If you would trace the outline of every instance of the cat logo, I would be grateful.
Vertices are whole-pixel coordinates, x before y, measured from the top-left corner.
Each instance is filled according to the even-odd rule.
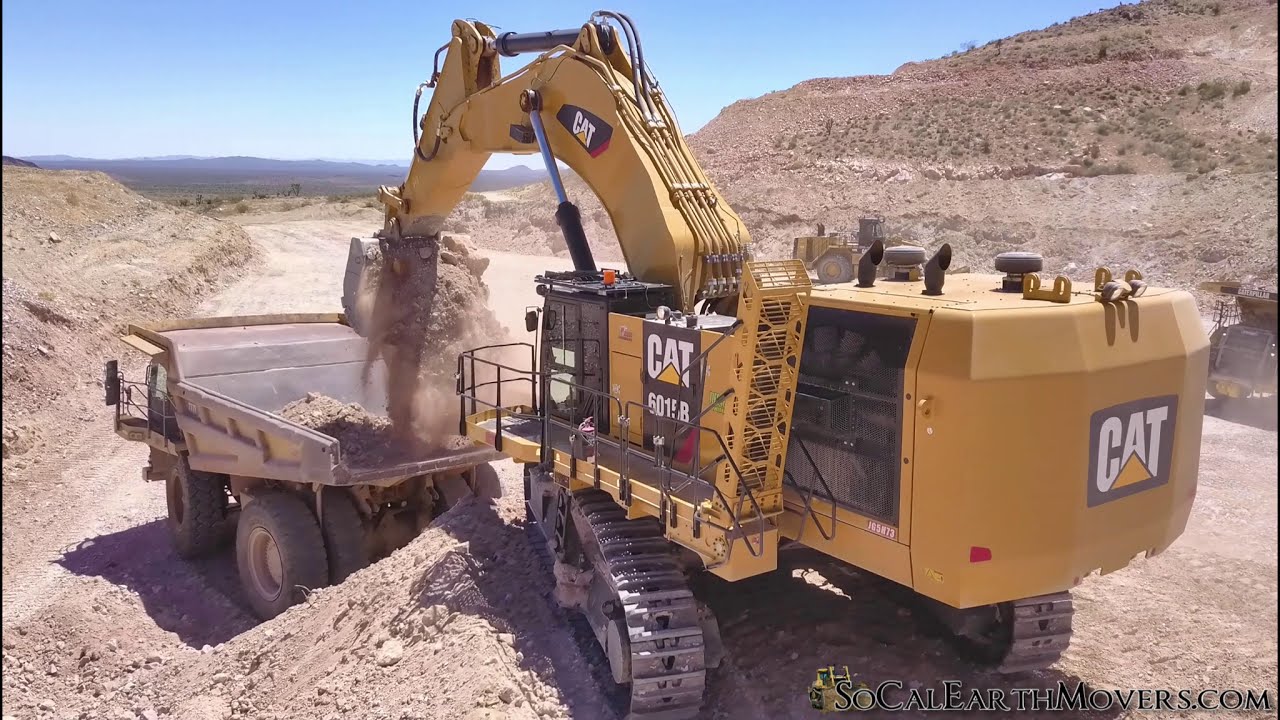
[[[1168,483],[1170,476],[1178,397],[1171,395],[1128,402],[1095,412],[1091,419],[1088,496],[1088,506],[1092,507]]]
[[[597,157],[607,150],[611,139],[612,127],[592,113],[580,107],[572,105],[563,105],[557,114],[558,121],[566,128],[588,153],[593,158]]]
[[[644,348],[642,386],[646,405],[655,416],[689,422],[694,418],[702,397],[701,365],[699,361],[700,331],[646,320],[644,324],[643,340]]]
[[[649,378],[673,385],[688,387],[690,383],[688,367],[694,351],[694,342],[670,337],[663,337],[656,333],[651,333],[646,340],[646,365]]]

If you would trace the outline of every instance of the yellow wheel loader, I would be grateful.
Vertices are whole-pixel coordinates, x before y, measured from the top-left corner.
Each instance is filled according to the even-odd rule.
[[[1106,574],[1167,548],[1183,532],[1195,495],[1209,346],[1194,299],[1188,292],[1147,286],[1139,272],[1098,268],[1091,284],[1044,276],[1039,255],[1013,252],[994,259],[995,274],[949,274],[950,245],[932,254],[875,242],[860,255],[850,280],[813,287],[802,260],[755,260],[748,229],[696,162],[649,66],[636,26],[622,13],[602,11],[572,30],[499,34],[482,21],[455,20],[451,39],[437,51],[428,109],[414,124],[414,159],[404,184],[378,191],[386,212],[380,242],[429,242],[492,153],[541,154],[557,197],[555,212],[575,268],[536,276],[542,307],[527,313],[529,365],[504,365],[493,347],[462,353],[457,368],[463,432],[523,464],[528,516],[553,561],[559,601],[586,616],[618,682],[630,686],[631,717],[695,718],[718,653],[715,617],[692,592],[688,577],[709,572],[730,583],[776,570],[782,545],[805,546],[912,589],[1001,673],[1044,668],[1055,662],[1071,639],[1071,589],[1096,570]],[[560,181],[557,160],[574,170],[607,209],[625,258],[625,268],[597,267],[574,204]],[[508,384],[536,388],[532,402],[506,405],[490,391]],[[504,72],[499,59],[527,53],[537,56],[515,72]]]
[[[868,216],[859,219],[859,229],[854,233],[827,233],[823,225],[819,224],[816,235],[794,238],[792,257],[802,261],[807,269],[814,275],[817,283],[824,284],[850,282],[855,278],[855,269],[862,255],[878,241],[886,241],[883,218],[878,216]]]

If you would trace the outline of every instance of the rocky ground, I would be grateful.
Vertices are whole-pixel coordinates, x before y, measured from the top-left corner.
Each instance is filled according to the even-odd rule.
[[[496,504],[469,502],[452,510],[411,545],[268,623],[258,624],[241,600],[230,552],[193,564],[175,557],[165,531],[163,492],[137,478],[146,453],[112,435],[102,410],[72,434],[75,455],[50,459],[42,482],[6,467],[5,512],[62,519],[39,530],[6,527],[3,713],[19,720],[54,718],[612,718],[622,699],[603,676],[604,661],[583,626],[554,606],[548,574],[526,538],[518,467],[498,464],[504,495]],[[1187,532],[1168,552],[1109,576],[1089,578],[1077,591],[1076,639],[1062,661],[1049,672],[1019,680],[1019,685],[1051,686],[1060,679],[1100,687],[1233,687],[1276,690],[1276,469],[1274,403],[1268,411],[1206,418],[1200,490]],[[819,665],[846,664],[863,681],[894,677],[925,686],[944,676],[984,687],[1010,684],[960,661],[927,620],[903,605],[890,584],[826,558],[795,552],[785,554],[779,571],[741,584],[707,583],[703,588],[722,625],[728,658],[712,678],[708,718],[810,718],[805,691]],[[336,310],[349,237],[370,229],[348,220],[290,221],[244,228],[264,249],[256,272],[210,297],[198,310],[208,313]],[[513,333],[522,333],[518,310],[538,299],[529,290],[535,270],[562,260],[492,253],[484,278],[495,288],[494,306]]]
[[[548,575],[526,538],[518,467],[497,464],[505,495],[494,504],[473,500],[454,508],[409,546],[268,623],[258,623],[241,598],[230,552],[194,563],[178,560],[167,537],[163,491],[139,479],[147,449],[114,436],[101,397],[101,361],[130,355],[112,336],[126,320],[179,315],[338,311],[349,238],[376,230],[382,215],[367,202],[253,201],[216,219],[141,198],[100,175],[6,167],[4,173],[4,441],[3,712],[5,720],[171,718],[613,718],[620,699],[587,630],[553,604]],[[876,78],[822,79],[732,106],[689,141],[694,152],[751,230],[763,257],[780,257],[818,222],[842,231],[868,210],[885,214],[891,238],[932,247],[952,241],[959,263],[981,270],[1003,249],[1039,250],[1048,271],[1088,280],[1097,265],[1140,268],[1156,283],[1186,287],[1202,280],[1232,277],[1275,287],[1275,5],[1261,0],[1159,0],[1088,17]],[[1079,680],[1099,688],[1225,688],[1268,690],[1277,704],[1276,405],[1211,403],[1204,425],[1199,492],[1186,532],[1167,552],[1077,587],[1074,641],[1058,665],[1016,683],[1042,687]],[[733,585],[709,581],[701,588],[720,620],[728,656],[709,684],[708,718],[813,718],[804,693],[819,666],[846,664],[859,680],[899,679],[915,687],[954,677],[973,687],[1009,684],[957,659],[948,644],[884,580],[804,551],[784,553],[779,571]],[[547,186],[470,195],[450,218],[448,230],[470,233],[496,321],[520,340],[535,272],[566,267]],[[621,259],[608,217],[578,179],[567,182],[602,266]],[[1167,717],[1167,712],[1116,711],[1107,717]]]

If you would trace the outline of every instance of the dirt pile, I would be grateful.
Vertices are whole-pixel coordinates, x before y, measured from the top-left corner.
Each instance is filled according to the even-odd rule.
[[[519,525],[509,524],[520,512],[520,502],[506,499],[497,506],[469,497],[445,513],[416,539],[384,561],[356,573],[339,586],[322,589],[276,619],[202,652],[194,649],[130,647],[121,653],[96,646],[85,651],[97,656],[78,665],[95,671],[91,683],[102,688],[98,696],[76,690],[53,698],[59,713],[92,708],[104,719],[144,712],[185,720],[339,718],[535,720],[570,716],[607,718],[606,700],[595,691],[593,675],[549,596],[551,584]],[[29,638],[16,634],[6,645],[24,655]],[[24,702],[6,700],[6,709],[46,700],[23,692]],[[63,675],[82,673],[73,660]],[[48,668],[32,666],[28,671],[45,675]],[[69,648],[68,658],[76,658],[79,648]],[[30,663],[14,657],[17,669]],[[51,688],[52,676],[39,685]]]
[[[308,393],[305,397],[287,405],[281,410],[280,415],[305,427],[333,437],[339,441],[342,462],[350,467],[371,468],[415,460],[414,446],[422,449],[423,443],[417,443],[412,447],[405,446],[395,434],[389,418],[375,415],[356,403],[345,403],[319,393]],[[426,448],[433,450],[438,448],[455,449],[466,445],[469,441],[457,435],[443,434],[438,440],[438,445]]]
[[[448,435],[455,434],[459,418],[455,379],[458,354],[468,349],[504,342],[508,334],[487,307],[488,289],[481,278],[489,260],[471,255],[464,238],[442,233],[439,241],[433,238],[415,238],[387,244],[366,269],[357,311],[364,315],[369,332],[370,363],[381,357],[387,367],[387,404],[391,427],[404,446],[419,449],[440,445]]]
[[[376,467],[405,460],[405,453],[392,436],[390,420],[372,414],[358,404],[341,402],[330,397],[309,392],[305,397],[287,405],[279,412],[282,417],[337,439],[340,444],[342,462],[353,467]]]
[[[238,269],[257,256],[258,249],[241,228],[141,197],[100,173],[43,170],[6,165],[3,175],[3,400],[5,411],[5,485],[39,453],[16,451],[40,447],[39,439],[14,443],[23,428],[96,420],[101,402],[64,401],[87,386],[101,386],[103,360],[120,356],[123,368],[136,380],[137,360],[113,339],[126,323],[168,318],[187,313]],[[39,420],[52,417],[50,425]]]

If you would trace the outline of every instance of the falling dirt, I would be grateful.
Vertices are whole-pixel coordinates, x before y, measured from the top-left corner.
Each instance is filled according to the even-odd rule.
[[[459,425],[455,378],[457,354],[468,349],[503,341],[507,333],[487,307],[488,289],[480,278],[489,261],[473,257],[463,240],[446,234],[438,241],[433,237],[384,242],[365,270],[357,311],[370,329],[368,367],[380,357],[387,367],[387,403],[390,425],[398,442],[416,450],[439,446]]]

